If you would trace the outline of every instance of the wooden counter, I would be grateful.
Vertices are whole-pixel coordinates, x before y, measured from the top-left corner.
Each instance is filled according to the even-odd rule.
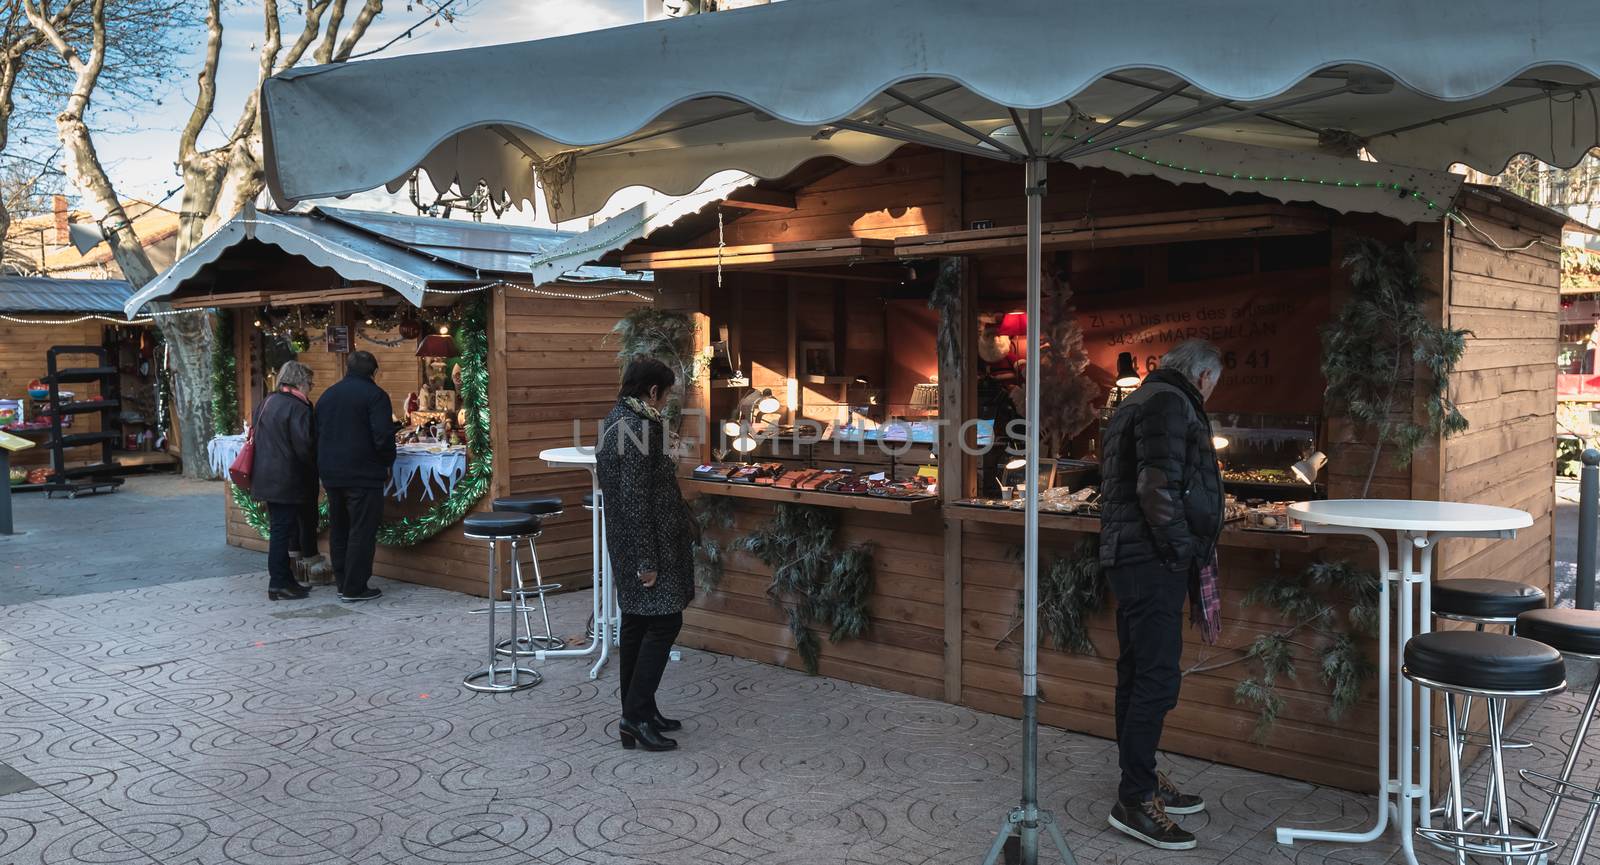
[[[1303,532],[1251,529],[1230,525],[1225,527],[1219,540],[1219,546],[1247,549],[1306,552],[1322,548],[1327,537]],[[1020,510],[1006,509],[975,505],[955,504],[945,509],[945,516],[954,520],[1004,525],[1023,526],[1025,514]],[[1040,528],[1099,534],[1101,522],[1099,517],[1040,511]]]
[[[686,494],[721,496],[777,503],[795,503],[843,509],[907,515],[933,512],[940,508],[939,500],[934,497],[911,499],[900,499],[875,496],[777,488],[771,486],[688,479],[681,479],[680,486]]]

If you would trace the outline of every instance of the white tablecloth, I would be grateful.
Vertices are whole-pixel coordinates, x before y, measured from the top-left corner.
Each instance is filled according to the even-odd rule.
[[[448,448],[439,453],[429,453],[424,446],[401,446],[391,472],[391,479],[386,491],[403,500],[413,481],[420,478],[424,500],[432,500],[435,486],[446,496],[466,471],[466,449],[460,446]]]
[[[421,480],[422,493],[424,500],[433,500],[436,489],[446,496],[465,473],[467,460],[465,447],[448,448],[439,453],[429,453],[425,447],[401,446],[385,492],[402,501],[414,481]],[[208,444],[209,463],[214,472],[224,476],[245,442],[245,435],[216,436]]]

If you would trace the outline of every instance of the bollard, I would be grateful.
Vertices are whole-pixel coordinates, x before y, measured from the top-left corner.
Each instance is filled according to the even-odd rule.
[[[1600,533],[1600,509],[1600,449],[1586,448],[1581,455],[1582,467],[1581,471],[1575,605],[1578,609],[1591,610],[1595,608],[1597,533]]]

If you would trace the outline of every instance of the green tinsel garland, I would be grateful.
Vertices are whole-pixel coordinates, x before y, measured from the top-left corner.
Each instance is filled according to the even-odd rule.
[[[241,427],[238,411],[237,374],[233,320],[231,312],[218,316],[211,361],[212,411],[215,435],[229,435]]]
[[[484,302],[476,299],[464,306],[454,331],[462,374],[460,391],[467,418],[466,430],[469,459],[465,474],[446,497],[420,516],[405,518],[379,526],[378,542],[387,546],[415,546],[458,522],[489,490],[493,468],[488,391],[487,353],[488,349]],[[219,435],[231,434],[238,424],[238,404],[235,383],[235,358],[232,329],[225,315],[218,333],[213,358],[213,406]],[[269,523],[266,506],[230,482],[229,487],[235,505],[264,540],[269,537]],[[326,499],[319,504],[320,523],[325,528],[329,519]],[[232,419],[225,427],[223,418]]]

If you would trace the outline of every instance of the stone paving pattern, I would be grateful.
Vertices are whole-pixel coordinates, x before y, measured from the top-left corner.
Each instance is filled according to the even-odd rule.
[[[390,582],[378,603],[341,607],[325,589],[301,603],[267,603],[262,573],[11,605],[0,610],[0,760],[40,786],[0,796],[0,863],[173,863],[627,863],[976,863],[1018,788],[1018,728],[1010,719],[693,650],[669,668],[661,703],[686,721],[678,753],[624,752],[616,742],[614,673],[591,682],[581,661],[548,661],[543,685],[514,695],[476,695],[460,686],[459,675],[482,662],[484,620],[465,596]],[[1276,845],[1271,828],[1282,821],[1350,828],[1372,818],[1369,798],[1181,757],[1168,763],[1179,782],[1207,796],[1211,810],[1183,821],[1205,839],[1201,851],[1169,854],[1132,845],[1104,828],[1104,813],[1116,774],[1115,750],[1106,740],[1045,730],[1041,784],[1082,863],[1378,863],[1392,860],[1393,846]],[[1523,728],[1538,746],[1514,759],[1553,766],[1574,725],[1577,702],[1552,699]],[[585,598],[571,595],[553,605],[559,622],[582,622]]]
[[[383,600],[342,606],[326,588],[302,602],[267,602],[262,572],[60,596],[0,606],[0,863],[168,864],[497,863],[852,865],[977,864],[1019,790],[1019,728],[1011,719],[708,653],[689,651],[668,668],[661,705],[686,723],[675,754],[623,751],[616,741],[615,667],[590,682],[584,661],[547,661],[542,686],[511,695],[474,694],[460,686],[460,676],[484,663],[485,619],[468,611],[482,602],[444,591],[382,581]],[[1110,831],[1103,822],[1117,774],[1115,748],[1107,740],[1042,729],[1041,790],[1082,863],[1265,863],[1269,865],[1398,862],[1393,837],[1369,846],[1276,844],[1272,829],[1282,823],[1346,830],[1372,822],[1374,799],[1179,756],[1165,763],[1176,780],[1208,798],[1209,811],[1181,820],[1203,840],[1199,851],[1165,852],[1142,847]],[[1510,755],[1511,764],[1558,770],[1582,703],[1567,695],[1526,714],[1520,732],[1537,746]],[[587,594],[556,598],[553,617],[568,631],[584,627]],[[1581,776],[1594,785],[1600,768],[1592,754],[1581,763]],[[1513,785],[1519,812],[1531,797]]]

